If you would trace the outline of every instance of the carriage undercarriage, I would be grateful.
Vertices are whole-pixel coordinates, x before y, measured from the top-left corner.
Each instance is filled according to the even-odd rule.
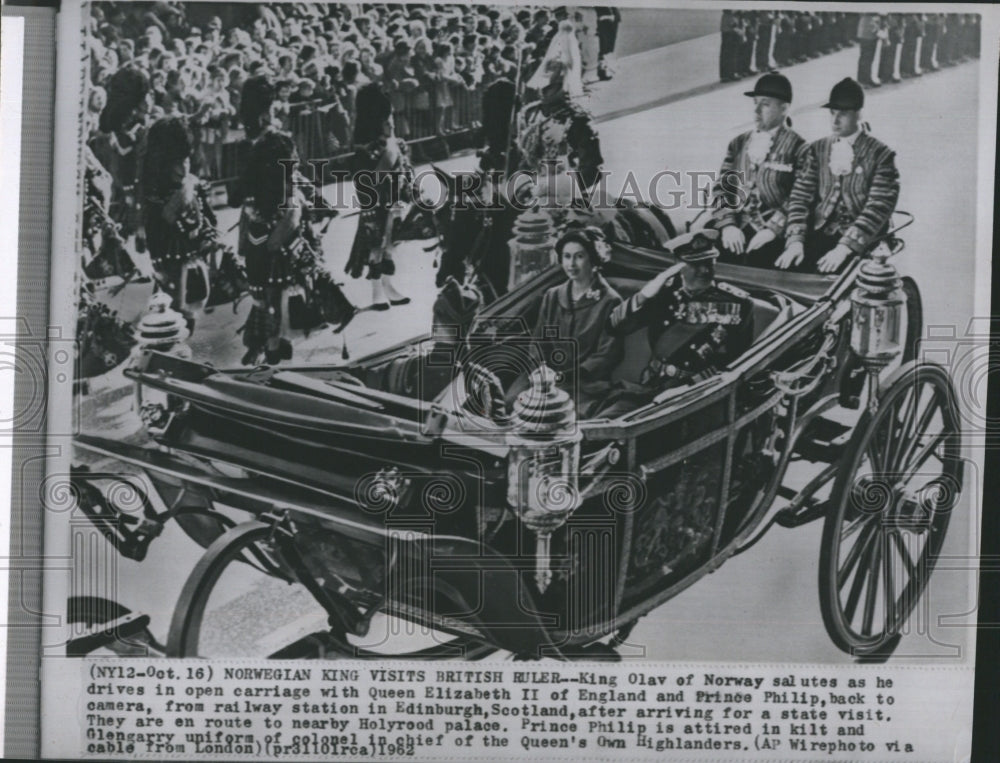
[[[403,528],[389,530],[382,539],[386,552],[383,586],[386,591],[402,591],[410,601],[365,592],[341,578],[335,589],[316,579],[295,537],[324,514],[323,495],[297,500],[261,488],[259,475],[221,476],[232,464],[154,453],[138,458],[127,449],[80,438],[79,446],[93,455],[131,466],[136,478],[113,477],[131,484],[142,505],[141,517],[115,510],[105,473],[76,470],[73,480],[82,488],[79,505],[122,555],[139,561],[170,520],[175,520],[207,550],[189,577],[177,604],[166,645],[157,643],[148,630],[149,620],[101,602],[74,602],[77,620],[93,627],[68,646],[73,655],[102,646],[126,653],[140,649],[173,656],[209,655],[222,639],[223,654],[232,647],[232,626],[213,633],[213,602],[213,593],[227,575],[244,578],[249,572],[274,584],[257,592],[265,603],[276,596],[310,598],[311,616],[300,615],[301,627],[286,634],[287,641],[259,655],[275,658],[338,658],[477,659],[503,649],[521,658],[612,659],[639,618],[733,556],[753,546],[771,525],[792,528],[822,519],[824,523],[820,568],[820,592],[824,622],[835,643],[850,654],[870,659],[888,656],[932,569],[961,483],[961,463],[953,445],[957,423],[947,376],[936,367],[911,364],[899,369],[883,392],[877,413],[840,408],[838,393],[822,397],[801,414],[786,410],[782,395],[760,407],[759,416],[783,415],[776,440],[787,438],[790,447],[776,457],[772,476],[724,548],[719,539],[724,517],[715,531],[717,547],[706,565],[636,605],[575,633],[553,632],[541,618],[526,618],[513,637],[478,627],[474,617],[449,615],[432,583],[412,576],[433,541]],[[364,646],[374,618],[380,619],[384,634],[396,629],[412,637],[415,631],[397,623],[411,623],[423,630],[428,645],[398,653]],[[896,486],[874,479],[853,481],[862,469],[859,452],[895,469]],[[528,557],[490,582],[501,587],[524,586],[533,562]],[[785,471],[792,462],[810,462],[811,478],[799,489],[783,484]],[[941,474],[914,489],[905,480],[933,458],[941,462]],[[888,419],[897,423],[886,433]]]

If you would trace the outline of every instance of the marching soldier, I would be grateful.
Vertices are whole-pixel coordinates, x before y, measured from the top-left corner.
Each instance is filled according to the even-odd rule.
[[[838,271],[850,256],[863,254],[873,241],[887,229],[899,195],[899,177],[893,151],[861,129],[860,113],[864,103],[864,91],[856,81],[847,78],[833,86],[829,102],[823,107],[831,110],[833,134],[808,145],[803,170],[798,174],[790,196],[786,229],[787,247],[775,264],[782,269],[797,266],[826,273]]]
[[[222,242],[217,227],[217,219],[210,202],[208,185],[197,178],[189,169],[194,144],[186,116],[167,116],[156,121],[148,130],[139,171],[138,195],[141,225],[137,232],[137,242],[148,248],[158,287],[170,295],[173,307],[186,316],[189,330],[194,329],[194,312],[200,308],[213,306],[238,299],[246,288],[242,267],[232,250]]]
[[[660,393],[671,388],[705,379],[742,354],[751,345],[753,334],[753,308],[749,294],[728,284],[714,281],[715,261],[719,257],[717,231],[708,228],[678,237],[672,241],[672,250],[683,262],[664,271],[611,312],[607,329],[613,335],[624,336],[645,325],[652,353],[650,361],[640,378],[640,383],[613,382],[604,408],[596,415],[600,417],[615,418],[650,402]]]
[[[769,73],[759,78],[753,90],[744,94],[754,99],[756,128],[738,136],[730,142],[718,179],[713,189],[713,219],[721,234],[722,246],[728,259],[758,266],[772,266],[775,259],[784,249],[784,232],[787,214],[787,200],[804,156],[805,140],[787,126],[787,111],[792,99],[792,89],[789,80],[781,74]]]

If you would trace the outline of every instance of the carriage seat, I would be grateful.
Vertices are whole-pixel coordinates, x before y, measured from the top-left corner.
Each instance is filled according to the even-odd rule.
[[[642,329],[633,332],[624,338],[624,357],[610,377],[614,381],[623,380],[638,383],[641,373],[649,363],[651,351],[649,345],[646,331]],[[754,319],[753,341],[755,342],[781,325],[795,313],[795,304],[781,294],[774,294],[775,302],[752,296]],[[641,288],[646,281],[618,278],[608,280],[625,301]]]

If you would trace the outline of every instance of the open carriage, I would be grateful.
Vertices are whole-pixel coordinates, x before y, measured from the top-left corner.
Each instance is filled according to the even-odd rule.
[[[113,471],[72,470],[78,505],[122,554],[140,561],[167,521],[176,521],[205,551],[184,584],[164,646],[151,640],[145,616],[74,599],[70,615],[95,626],[93,633],[70,644],[74,654],[120,639],[138,641],[173,656],[386,657],[388,652],[363,640],[376,617],[424,626],[435,634],[429,646],[393,653],[403,658],[476,658],[500,648],[520,657],[611,658],[638,619],[757,541],[766,529],[823,521],[818,586],[824,621],[836,646],[861,658],[886,658],[928,582],[962,484],[959,417],[951,381],[943,369],[916,359],[923,318],[916,286],[877,257],[854,262],[839,276],[796,274],[719,264],[716,276],[751,293],[755,312],[755,341],[745,354],[713,376],[663,392],[653,401],[616,419],[578,420],[540,373],[531,394],[558,413],[558,427],[508,416],[497,401],[516,374],[544,290],[564,277],[555,266],[486,307],[464,334],[416,341],[343,365],[224,370],[152,352],[130,373],[151,444],[146,448],[83,435],[75,441],[80,454],[115,465]],[[668,249],[619,244],[604,275],[624,298],[676,259]],[[630,337],[615,378],[636,381],[651,352],[643,332]],[[800,490],[785,485],[789,464],[809,478]],[[573,352],[555,340],[541,352]],[[140,498],[123,507],[122,492]]]

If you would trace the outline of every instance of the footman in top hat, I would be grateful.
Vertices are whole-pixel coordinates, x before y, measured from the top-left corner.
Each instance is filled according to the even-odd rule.
[[[753,304],[748,292],[714,279],[720,234],[711,228],[676,237],[670,244],[670,250],[683,261],[665,270],[611,312],[607,330],[613,335],[624,336],[642,327],[647,327],[651,356],[637,383],[615,382],[604,407],[597,415],[613,419],[650,402],[663,390],[707,378],[743,353],[750,345],[753,335]]]
[[[781,268],[797,267],[808,271],[837,272],[852,255],[862,255],[887,228],[899,196],[899,177],[892,150],[869,134],[861,122],[861,110],[864,104],[864,91],[856,81],[848,78],[836,84],[825,107],[831,110],[833,134],[809,145],[803,169],[797,176],[788,205],[787,247],[776,263]]]
[[[804,158],[806,141],[788,126],[787,111],[792,99],[792,87],[788,79],[779,73],[768,73],[759,78],[753,90],[744,94],[754,99],[756,128],[739,135],[730,142],[716,183],[713,188],[713,225],[721,232],[721,244],[727,259],[763,266],[772,266],[777,256],[783,251],[788,198]]]

